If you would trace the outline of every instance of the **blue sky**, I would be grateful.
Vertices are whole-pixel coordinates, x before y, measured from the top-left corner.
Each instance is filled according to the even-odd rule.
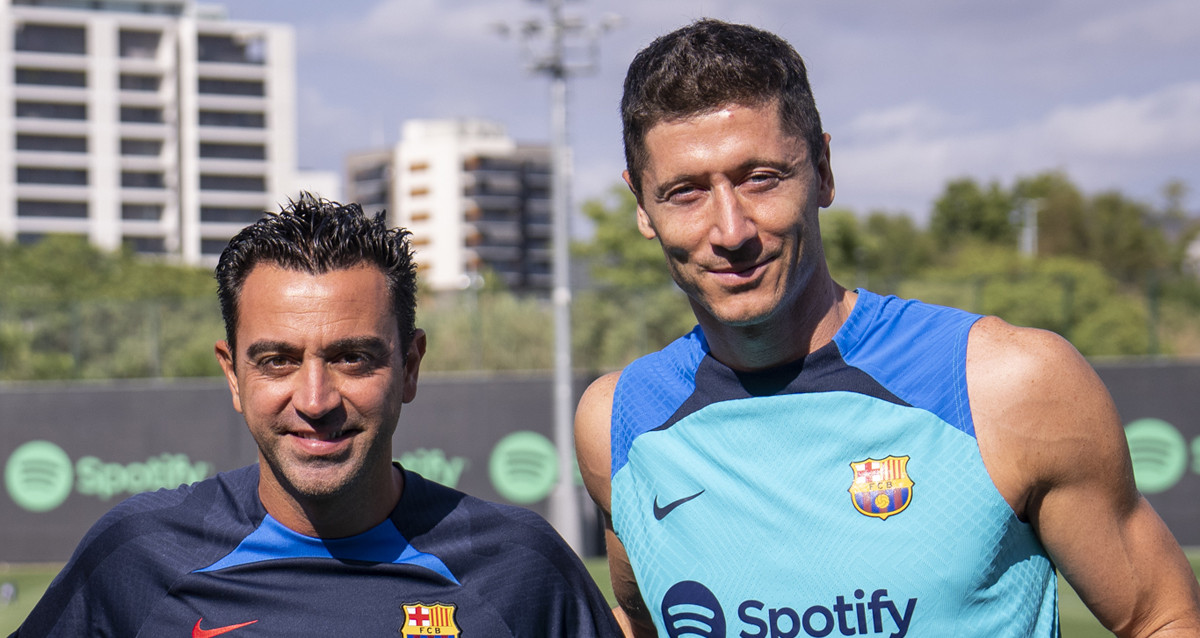
[[[806,60],[824,125],[831,136],[838,205],[863,213],[876,210],[908,214],[922,222],[947,179],[964,176],[1010,185],[1015,178],[1053,169],[1063,170],[1089,194],[1113,188],[1158,205],[1164,183],[1180,178],[1192,188],[1187,207],[1200,211],[1200,3],[1190,0],[1019,0],[1001,3],[968,3],[937,0],[886,2],[875,0],[577,0],[566,3],[566,14],[597,24],[608,14],[620,15],[623,24],[601,38],[598,71],[570,80],[569,136],[575,153],[573,203],[602,195],[618,181],[623,164],[617,107],[624,70],[635,53],[656,36],[706,15],[768,28],[789,40]],[[501,122],[520,142],[548,141],[548,80],[526,72],[518,43],[495,34],[492,24],[546,16],[545,4],[525,0],[227,0],[230,19],[291,23],[296,31],[300,163],[302,168],[340,170],[346,152],[396,143],[402,121],[413,118],[477,117]]]

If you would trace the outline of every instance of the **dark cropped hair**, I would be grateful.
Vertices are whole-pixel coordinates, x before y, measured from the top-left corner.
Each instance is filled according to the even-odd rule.
[[[404,352],[408,349],[415,327],[416,273],[407,230],[387,227],[385,213],[381,211],[372,218],[367,216],[358,204],[343,205],[305,192],[278,213],[270,213],[239,232],[222,252],[215,273],[227,340],[234,351],[240,293],[248,275],[258,265],[270,265],[315,275],[367,265],[379,268],[386,278]]]
[[[644,135],[654,126],[665,121],[685,118],[710,112],[729,105],[757,107],[777,100],[784,132],[806,140],[814,164],[824,151],[823,132],[803,60],[791,45],[774,34],[749,26],[733,24],[711,19],[703,19],[658,38],[636,55],[627,72],[621,106],[626,164],[635,193],[640,195],[642,174],[648,161]]]

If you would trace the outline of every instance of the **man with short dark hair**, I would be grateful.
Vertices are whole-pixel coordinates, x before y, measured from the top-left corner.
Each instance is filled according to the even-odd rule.
[[[817,213],[835,199],[830,153],[799,54],[781,38],[755,28],[705,19],[661,37],[638,54],[629,68],[621,107],[628,169],[624,176],[638,203],[637,224],[645,238],[658,240],[674,280],[687,295],[699,326],[675,343],[593,383],[579,403],[575,443],[588,492],[609,516],[608,551],[620,621],[631,635],[777,636],[1058,636],[1056,568],[1064,575],[1103,624],[1121,636],[1200,636],[1200,588],[1181,550],[1152,508],[1136,491],[1122,427],[1106,390],[1085,360],[1059,336],[952,309],[840,287],[831,277],[823,254]]]
[[[215,269],[227,335],[215,348],[236,408],[244,417],[259,450],[259,463],[188,486],[138,495],[117,506],[95,525],[16,635],[25,636],[247,636],[610,636],[619,633],[605,601],[573,552],[544,520],[528,510],[485,502],[432,482],[392,462],[391,447],[403,404],[413,401],[427,337],[415,324],[416,275],[406,231],[387,227],[383,213],[369,219],[356,204],[345,206],[305,194],[281,213],[265,217],[233,237]]]

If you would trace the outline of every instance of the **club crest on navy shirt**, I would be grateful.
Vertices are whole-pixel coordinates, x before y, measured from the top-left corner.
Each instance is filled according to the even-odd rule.
[[[447,637],[458,637],[462,634],[454,619],[456,608],[453,604],[436,603],[432,604],[420,603],[404,603],[403,607],[405,614],[404,624],[399,633],[405,637],[440,638]]]
[[[905,510],[912,501],[914,483],[907,474],[907,466],[910,456],[889,456],[880,460],[870,458],[850,463],[854,478],[849,489],[855,509],[863,515],[884,520]]]

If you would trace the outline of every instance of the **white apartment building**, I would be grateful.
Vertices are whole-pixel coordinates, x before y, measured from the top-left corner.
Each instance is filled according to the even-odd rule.
[[[346,159],[346,199],[362,204],[368,211],[388,209],[390,223],[410,229],[423,283],[436,290],[456,290],[478,285],[481,272],[499,278],[510,289],[524,292],[549,290],[552,284],[551,263],[551,161],[548,147],[519,145],[509,137],[501,124],[481,120],[462,119],[454,120],[411,120],[403,124],[401,140],[393,149],[377,149],[351,155]]]
[[[229,21],[221,7],[194,4],[193,0],[0,0],[0,239],[30,242],[50,233],[80,234],[99,247],[112,250],[128,242],[137,252],[161,255],[192,264],[212,264],[231,236],[296,191],[295,57],[292,29],[286,25]]]

